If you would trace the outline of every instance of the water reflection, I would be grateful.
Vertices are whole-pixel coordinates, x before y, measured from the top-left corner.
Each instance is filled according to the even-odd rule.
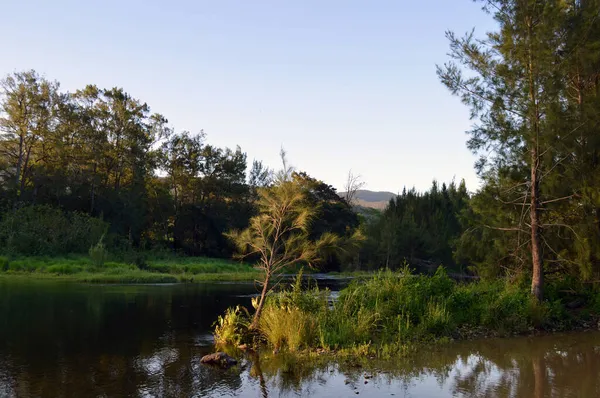
[[[600,397],[600,333],[593,332],[457,343],[442,347],[431,347],[411,357],[396,361],[376,362],[359,357],[334,363],[321,358],[306,360],[284,355],[248,356],[239,365],[226,371],[200,365],[199,358],[210,350],[210,327],[216,316],[229,306],[249,300],[255,289],[252,284],[228,285],[119,286],[63,285],[54,283],[0,284],[0,397],[217,397],[226,396],[271,397],[304,396],[327,397],[351,396],[357,393],[369,396],[450,397]]]
[[[409,358],[395,361],[367,363],[357,368],[356,361],[342,361],[338,363],[297,363],[294,358],[280,355],[261,367],[269,389],[275,396],[308,395],[324,396],[345,395],[355,392],[366,393],[370,396],[396,396],[469,397],[600,397],[600,333],[588,332],[548,336],[528,337],[457,343],[421,352]]]

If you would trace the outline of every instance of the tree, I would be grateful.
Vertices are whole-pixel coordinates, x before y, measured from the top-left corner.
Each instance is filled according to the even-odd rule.
[[[291,178],[295,182],[304,190],[307,204],[316,211],[316,216],[310,226],[309,231],[309,238],[315,242],[325,232],[333,233],[341,237],[350,237],[355,234],[359,225],[359,220],[358,216],[347,201],[339,195],[334,187],[310,176],[304,172],[293,172]],[[352,261],[352,252],[348,250],[341,252],[323,253],[324,257],[320,268],[325,272],[334,270],[339,271],[345,262]]]
[[[356,205],[356,197],[357,191],[361,189],[365,186],[365,182],[363,182],[360,175],[354,175],[352,171],[353,170],[349,170],[344,188],[345,192],[344,193],[344,197],[347,203],[353,206]]]
[[[319,259],[319,252],[326,247],[336,246],[340,244],[339,238],[335,234],[325,233],[315,243],[309,239],[309,226],[316,213],[315,209],[307,205],[304,192],[298,184],[292,181],[281,181],[270,188],[260,188],[258,204],[259,214],[251,218],[249,227],[241,232],[237,231],[230,232],[228,236],[236,244],[242,256],[259,255],[258,267],[264,272],[264,278],[261,283],[263,287],[256,311],[252,323],[252,328],[256,328],[258,324],[269,288],[269,284],[284,268],[300,264],[311,266]]]
[[[263,165],[262,161],[253,160],[252,167],[249,173],[248,182],[251,187],[256,188],[269,186],[272,182],[273,178],[273,171],[267,167]]]
[[[231,231],[227,235],[236,245],[242,258],[250,256],[259,256],[257,267],[264,273],[261,293],[251,327],[256,330],[270,288],[269,284],[287,267],[302,265],[314,266],[323,259],[323,254],[346,249],[348,247],[355,246],[360,239],[358,235],[345,239],[331,232],[325,232],[311,239],[311,224],[318,213],[317,209],[307,198],[308,192],[299,180],[293,178],[293,168],[287,163],[285,150],[280,151],[283,167],[276,175],[274,185],[257,189],[259,198],[257,202],[258,214],[250,219],[248,228],[242,231],[236,230]]]
[[[174,200],[172,235],[174,248],[183,249],[190,254],[201,255],[224,256],[231,254],[222,232],[236,228],[245,228],[252,210],[250,187],[245,183],[246,173],[246,155],[239,147],[235,150],[223,149],[205,144],[203,133],[191,136],[188,132],[174,134],[162,145],[161,166],[166,173]]]
[[[511,194],[497,199],[508,206],[520,206],[523,214],[528,213],[529,222],[518,216],[518,225],[488,226],[517,234],[528,233],[532,280],[531,292],[539,300],[543,298],[544,275],[544,228],[553,226],[546,218],[546,204],[553,199],[549,186],[545,183],[559,164],[564,164],[567,159],[560,157],[559,143],[570,147],[572,132],[566,131],[560,122],[565,119],[562,92],[564,80],[563,59],[569,56],[562,53],[565,44],[563,34],[564,22],[570,3],[558,0],[487,0],[485,9],[493,13],[500,31],[487,34],[487,40],[477,40],[472,32],[460,39],[451,32],[446,33],[450,43],[452,61],[437,69],[442,82],[470,108],[472,118],[478,122],[470,132],[469,148],[478,153],[491,153],[490,157],[482,156],[478,164],[478,171],[485,181],[502,181],[501,191]]]
[[[456,242],[463,232],[463,227],[460,221],[461,213],[469,207],[469,198],[464,181],[457,187],[453,180],[447,187],[445,182],[440,190],[435,180],[430,190],[422,193],[418,192],[413,188],[409,190],[403,189],[402,193],[392,198],[379,217],[370,222],[367,229],[370,240],[367,251],[362,257],[368,262],[394,269],[406,261],[424,271],[432,271],[429,267],[441,264],[450,267],[457,265],[453,258],[453,250]]]
[[[58,99],[58,83],[48,81],[32,70],[7,76],[0,84],[1,91],[0,118],[0,154],[6,163],[2,179],[11,182],[15,204],[20,201],[32,177],[34,168],[38,163],[45,160],[43,149],[48,145],[55,126],[56,106]]]

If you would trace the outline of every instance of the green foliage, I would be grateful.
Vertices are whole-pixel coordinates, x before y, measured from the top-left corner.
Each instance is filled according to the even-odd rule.
[[[103,242],[104,234],[100,239],[95,245],[91,246],[88,253],[92,262],[96,267],[100,268],[104,266],[106,261],[108,257],[108,252]]]
[[[79,213],[65,213],[58,209],[44,205],[23,207],[13,212],[6,213],[0,222],[0,246],[4,247],[6,251],[19,255],[55,255],[63,253],[85,253],[93,243],[97,242],[107,229],[107,224],[101,220]]]
[[[324,260],[328,254],[344,250],[355,245],[361,239],[358,232],[346,237],[329,232],[323,232],[315,237],[310,235],[312,222],[318,215],[318,211],[310,201],[307,191],[302,182],[293,179],[290,169],[286,165],[284,153],[282,153],[284,168],[275,184],[267,188],[258,189],[259,198],[257,202],[259,213],[250,219],[249,227],[242,231],[233,231],[226,234],[237,247],[241,257],[258,257],[257,267],[264,272],[263,287],[254,317],[252,329],[258,328],[271,278],[275,278],[286,268],[305,265],[314,266]]]
[[[479,275],[489,278],[526,274],[532,278],[532,289],[539,295],[544,275],[572,275],[585,280],[596,280],[600,274],[600,199],[600,163],[598,157],[600,146],[597,131],[600,101],[598,74],[600,70],[600,27],[597,1],[490,0],[485,7],[499,25],[481,40],[472,31],[460,37],[449,31],[450,61],[437,69],[441,82],[468,107],[474,122],[467,146],[480,157],[476,167],[484,185],[473,199],[473,207],[467,212],[462,236],[458,242],[455,258],[472,266]]]
[[[462,215],[469,207],[469,196],[463,179],[457,188],[453,180],[448,186],[442,184],[441,190],[435,180],[430,191],[422,193],[406,189],[398,196],[391,200],[379,217],[371,218],[365,226],[367,241],[362,250],[361,257],[367,268],[378,268],[383,265],[387,268],[396,269],[402,266],[403,262],[408,261],[412,264],[422,264],[422,271],[428,271],[431,264],[443,263],[451,266],[455,265],[453,254],[455,242],[465,230],[461,220]]]
[[[291,351],[296,351],[301,348],[306,347],[310,347],[316,340],[316,321],[309,312],[306,312],[296,307],[272,304],[267,304],[265,307],[259,322],[259,329],[270,345],[277,349],[286,347]]]
[[[175,276],[171,275],[159,274],[124,268],[116,268],[100,273],[83,273],[76,275],[74,281],[88,283],[100,283],[131,284],[154,283],[177,283],[181,281]]]
[[[75,255],[60,257],[39,256],[35,257],[0,257],[0,271],[15,275],[26,274],[36,278],[55,277],[83,282],[126,283],[161,283],[228,280],[254,280],[259,274],[250,266],[219,259],[179,257],[175,256],[155,258],[150,253],[143,256],[148,259],[149,265],[147,270],[139,270],[137,266],[124,262],[113,254],[110,261],[106,261],[102,267],[98,267],[89,256]]]
[[[196,275],[207,274],[252,272],[256,273],[253,267],[247,264],[221,259],[202,257],[171,256],[163,259],[159,259],[147,258],[146,269],[149,271],[176,274],[191,274]]]
[[[377,330],[380,317],[378,313],[374,312],[366,306],[361,306],[355,311],[349,311],[345,305],[336,303],[332,309],[327,309],[319,314],[319,343],[322,348],[329,349],[346,348],[368,343],[372,340],[374,331]]]
[[[429,334],[435,336],[441,336],[452,330],[451,318],[449,313],[447,310],[445,301],[436,302],[430,300],[427,304],[427,308],[421,319],[422,330],[424,334]]]
[[[269,345],[277,349],[287,349],[291,351],[319,348],[341,350],[357,350],[361,347],[371,353],[375,351],[381,354],[404,351],[412,343],[422,341],[446,341],[451,338],[460,337],[468,338],[491,335],[505,335],[526,333],[536,328],[557,330],[587,319],[584,311],[572,312],[566,306],[572,298],[548,294],[547,301],[539,302],[530,295],[527,285],[507,281],[479,282],[460,284],[450,279],[443,268],[439,268],[433,276],[413,275],[407,267],[399,272],[383,271],[370,278],[355,281],[342,291],[332,305],[328,301],[328,292],[315,288],[303,289],[298,279],[290,289],[269,295],[259,325],[259,331]],[[585,307],[594,311],[600,302],[600,293],[592,288],[586,288],[588,303]],[[558,292],[567,287],[549,285],[549,292]]]
[[[8,257],[4,256],[0,256],[0,271],[7,271],[9,266],[9,261]]]
[[[79,273],[83,271],[84,267],[80,266],[76,266],[71,264],[55,264],[57,265],[53,265],[46,268],[46,272],[48,273],[62,275],[69,275]]]
[[[73,218],[80,212],[106,220],[111,227],[90,238],[90,231],[78,230],[76,221],[73,225],[73,236],[86,240],[72,247],[60,245],[50,247],[46,236],[40,238],[45,244],[14,243],[20,238],[15,235],[12,243],[19,254],[65,254],[72,250],[82,254],[105,232],[109,233],[107,244],[110,248],[113,241],[123,242],[125,246],[142,249],[158,245],[184,251],[188,255],[230,256],[232,248],[222,234],[229,229],[245,227],[253,211],[251,187],[246,183],[246,155],[239,149],[218,148],[205,143],[203,134],[174,133],[163,116],[151,112],[148,105],[119,88],[105,89],[90,85],[71,93],[61,91],[58,82],[48,81],[33,70],[9,74],[0,83],[0,205],[3,210],[38,204],[59,207]],[[256,179],[266,182],[269,173],[261,169]],[[157,176],[159,169],[167,174],[165,178]]]
[[[249,313],[242,307],[238,306],[234,308],[229,308],[223,316],[219,316],[215,324],[215,329],[214,334],[215,344],[222,346],[231,345],[238,346],[242,341],[242,339],[247,333],[250,322],[249,321]]]
[[[359,225],[359,218],[347,201],[339,195],[334,187],[314,178],[303,172],[294,172],[291,177],[294,182],[299,185],[305,193],[305,200],[308,206],[317,210],[317,216],[312,220],[308,230],[309,239],[316,242],[324,233],[330,233],[339,236],[350,238],[355,232]],[[324,258],[320,265],[320,269],[324,271],[340,270],[344,264],[353,261],[354,250],[333,250],[324,254]],[[351,248],[346,244],[346,249]]]

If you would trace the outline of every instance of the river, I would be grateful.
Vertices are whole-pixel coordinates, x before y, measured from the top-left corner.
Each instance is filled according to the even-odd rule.
[[[201,365],[199,361],[202,355],[212,351],[211,325],[226,308],[237,304],[248,305],[257,288],[253,283],[221,283],[154,285],[94,285],[41,281],[0,280],[0,397],[286,397],[308,396],[316,398],[354,396],[385,397],[600,397],[600,332],[587,332],[462,342],[419,350],[417,355],[394,361],[355,361],[346,359],[336,362],[317,359],[300,363],[293,356],[279,355],[272,359],[259,361],[255,358],[242,358],[240,365],[225,371]],[[341,283],[331,280],[320,280],[321,284],[336,289]]]

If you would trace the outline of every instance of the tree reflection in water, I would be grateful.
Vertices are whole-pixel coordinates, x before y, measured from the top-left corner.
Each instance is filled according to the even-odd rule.
[[[133,357],[115,354],[105,354],[94,357],[84,356],[59,356],[53,369],[36,370],[5,357],[0,360],[0,396],[51,396],[55,397],[84,396],[150,396],[154,397],[231,396],[324,396],[336,391],[341,393],[368,392],[370,396],[407,392],[412,396],[433,393],[437,396],[490,397],[557,397],[570,396],[593,397],[600,396],[600,335],[596,332],[531,338],[519,338],[457,343],[424,351],[412,357],[394,361],[343,360],[332,362],[323,357],[306,359],[284,354],[277,355],[249,356],[241,361],[239,366],[226,370],[201,365],[199,359],[207,350],[191,345],[169,345],[157,348],[150,346],[141,348],[139,355]]]
[[[358,358],[329,361],[323,357],[304,359],[282,353],[275,355],[248,356],[228,371],[200,365],[199,359],[212,348],[205,345],[205,337],[217,315],[253,288],[228,286],[118,287],[31,285],[25,287],[0,285],[0,397],[130,397],[313,396],[350,396],[357,392],[369,396],[388,396],[485,397],[600,397],[600,333],[595,332],[463,342],[425,348],[413,356],[396,361],[374,361]]]

